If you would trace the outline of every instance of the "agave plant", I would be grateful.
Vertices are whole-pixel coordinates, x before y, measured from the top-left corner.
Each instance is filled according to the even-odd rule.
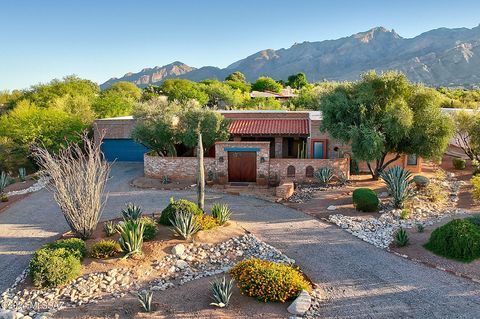
[[[409,239],[408,234],[405,229],[401,228],[395,233],[395,244],[399,247],[403,247],[408,245],[409,243]]]
[[[18,177],[19,175],[19,178],[22,182],[26,180],[26,169],[24,167],[20,167],[22,168],[19,168],[18,173],[19,173]]]
[[[103,227],[104,232],[108,238],[114,235],[117,231],[116,224],[112,221],[106,221],[104,224],[104,229]]]
[[[228,220],[230,220],[232,214],[231,210],[227,204],[216,203],[212,205],[212,215],[218,222],[221,225],[225,224]]]
[[[132,203],[128,203],[127,205],[126,203],[126,208],[122,210],[122,213],[124,220],[137,220],[141,218],[142,214],[142,207],[140,206],[138,206]]]
[[[150,312],[152,311],[152,307],[151,303],[152,303],[153,292],[149,290],[143,290],[142,292],[138,293],[137,292],[137,297],[142,307],[146,312]]]
[[[232,293],[232,289],[234,280],[227,281],[225,277],[220,281],[216,281],[211,283],[211,290],[213,295],[212,299],[216,301],[212,303],[209,304],[211,305],[223,308],[228,306]]]
[[[8,185],[9,184],[9,180],[7,175],[3,170],[0,174],[0,195],[4,193],[5,189]]]
[[[179,210],[169,219],[172,225],[173,231],[179,235],[186,240],[190,239],[192,235],[196,233],[200,230],[201,226],[196,217],[192,213],[185,211]]]
[[[322,185],[328,185],[328,184],[332,179],[334,176],[334,171],[332,168],[328,167],[322,167],[315,172],[315,177],[319,180]]]
[[[130,256],[134,254],[140,254],[142,251],[143,242],[144,224],[141,220],[137,219],[138,220],[127,220],[121,224],[118,225],[118,229],[120,233],[119,243],[122,249],[125,254],[125,258]]]
[[[395,208],[403,208],[406,201],[412,196],[413,192],[412,184],[411,173],[408,171],[398,166],[389,169],[382,172],[380,175],[387,187],[387,189],[393,200],[393,204]]]

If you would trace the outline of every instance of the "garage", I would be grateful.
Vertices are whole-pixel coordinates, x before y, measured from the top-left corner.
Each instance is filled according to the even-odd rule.
[[[143,162],[144,154],[146,152],[148,152],[148,148],[136,142],[132,139],[104,139],[102,144],[101,149],[107,161],[122,161]]]

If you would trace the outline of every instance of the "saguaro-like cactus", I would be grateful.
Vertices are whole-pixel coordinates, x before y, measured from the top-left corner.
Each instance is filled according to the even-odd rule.
[[[204,207],[205,187],[205,178],[204,165],[204,161],[203,152],[204,154],[202,136],[202,135],[199,129],[198,131],[198,144],[197,148],[198,170],[197,186],[198,200],[198,207],[203,211],[204,211]]]

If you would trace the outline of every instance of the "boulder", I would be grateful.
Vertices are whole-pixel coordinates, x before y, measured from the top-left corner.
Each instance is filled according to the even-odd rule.
[[[180,256],[184,254],[185,250],[185,246],[182,244],[179,244],[175,245],[172,249],[171,253],[177,256]]]
[[[303,316],[309,309],[311,305],[311,297],[307,291],[303,290],[287,309],[288,312],[294,315],[298,315]]]

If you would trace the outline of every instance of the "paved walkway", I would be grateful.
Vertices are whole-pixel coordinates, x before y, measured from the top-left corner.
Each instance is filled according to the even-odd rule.
[[[234,219],[241,222],[247,229],[293,258],[313,281],[327,289],[329,298],[322,307],[321,318],[478,318],[480,313],[480,286],[460,278],[407,261],[365,243],[334,226],[316,220],[290,208],[247,197],[208,194],[206,200],[207,206],[216,201],[228,202],[234,210]],[[0,291],[7,287],[28,263],[30,252],[47,242],[68,228],[48,192],[41,191],[16,204],[0,215]],[[140,166],[129,164],[117,164],[113,170],[109,188],[110,196],[103,216],[104,220],[117,215],[125,202],[132,201],[143,206],[147,212],[160,210],[167,205],[170,195],[194,200],[195,194],[189,191],[179,192],[170,192],[150,190],[136,190],[128,186],[128,181],[142,173]]]

